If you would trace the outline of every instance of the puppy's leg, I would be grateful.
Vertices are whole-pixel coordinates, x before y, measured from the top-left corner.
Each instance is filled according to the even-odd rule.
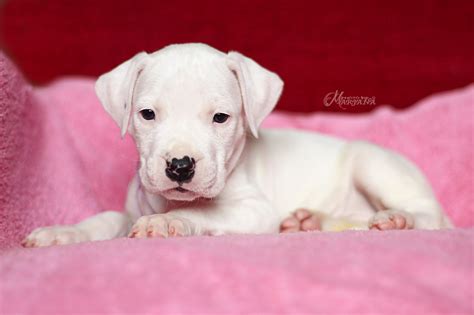
[[[143,216],[139,218],[132,228],[129,237],[135,238],[168,237],[201,235],[245,234],[277,233],[279,229],[279,221],[275,211],[261,211],[263,208],[227,207],[210,209],[208,208],[176,209],[168,213]],[[275,215],[268,215],[272,213]]]
[[[22,245],[26,247],[40,247],[54,245],[60,245],[76,243],[87,241],[104,240],[110,239],[123,236],[127,234],[132,222],[128,214],[111,211],[106,211],[89,218],[75,225],[57,226],[44,227],[36,229],[32,232],[23,240]]]
[[[210,235],[233,234],[247,233],[251,234],[266,233],[276,233],[279,229],[279,217],[277,212],[266,199],[263,195],[252,189],[248,192],[243,192],[244,188],[239,192],[232,193],[229,199],[221,197],[217,200],[188,208],[184,208],[174,209],[162,214],[156,214],[140,217],[132,227],[129,237],[137,238],[160,237],[189,236],[194,235]]]
[[[376,229],[407,229],[411,228],[432,229],[451,227],[450,223],[436,199],[427,181],[419,170],[411,163],[399,155],[395,153],[364,142],[354,142],[349,145],[349,158],[352,164],[352,176],[355,187],[364,194],[375,208],[380,212],[376,213],[369,223],[369,228]]]

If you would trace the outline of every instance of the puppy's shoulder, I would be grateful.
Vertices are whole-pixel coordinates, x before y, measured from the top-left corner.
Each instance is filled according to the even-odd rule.
[[[335,147],[339,147],[344,145],[348,142],[343,139],[313,131],[293,129],[284,129],[286,128],[273,129],[269,128],[260,130],[260,135],[258,139],[254,139],[255,145],[260,146],[268,145],[273,146],[290,146],[292,147],[308,145],[312,147],[324,146]]]
[[[310,131],[305,131],[290,129],[261,129],[257,139],[253,138],[249,138],[245,152],[246,160],[267,162],[271,160],[280,162],[285,161],[289,163],[303,160],[308,161],[314,159],[318,160],[325,159],[332,159],[337,155],[342,153],[347,142],[338,138]]]

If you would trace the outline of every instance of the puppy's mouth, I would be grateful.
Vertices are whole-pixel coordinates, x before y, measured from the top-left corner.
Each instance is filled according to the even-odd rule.
[[[171,188],[164,190],[158,192],[162,194],[167,193],[177,192],[182,193],[194,193],[194,191],[187,189],[181,186],[176,186],[178,187]]]
[[[170,188],[166,190],[160,191],[160,195],[169,200],[191,201],[202,197],[202,195],[198,192],[185,188],[181,186],[175,186],[177,187]]]
[[[179,192],[181,193],[185,193],[190,191],[180,186],[179,186],[175,188],[174,189],[174,190]]]
[[[209,192],[212,188],[216,181],[216,177],[212,178],[203,182],[197,187],[187,184],[182,184],[174,183],[169,187],[162,189],[158,185],[154,185],[150,184],[148,180],[142,181],[142,186],[144,190],[151,194],[160,195],[166,199],[173,200],[186,200],[190,201],[199,198],[210,198],[214,196],[209,194]]]

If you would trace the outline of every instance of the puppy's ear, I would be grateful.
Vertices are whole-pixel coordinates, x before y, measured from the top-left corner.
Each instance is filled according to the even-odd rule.
[[[99,77],[95,85],[95,91],[105,110],[109,113],[121,130],[122,137],[126,134],[131,114],[134,91],[138,77],[146,65],[149,58],[148,53],[142,52],[108,72]]]
[[[258,129],[263,120],[274,108],[281,94],[283,87],[283,82],[278,75],[265,69],[251,59],[244,56],[237,52],[229,52],[227,56],[227,65],[236,75],[240,86],[245,114],[248,122],[248,125],[253,135],[258,138]]]

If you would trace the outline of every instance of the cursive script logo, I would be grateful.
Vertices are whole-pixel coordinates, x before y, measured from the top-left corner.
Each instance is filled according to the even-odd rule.
[[[376,104],[375,96],[370,97],[364,96],[344,96],[344,91],[337,90],[334,92],[330,92],[324,97],[323,102],[326,107],[330,107],[334,104],[338,105],[339,109],[346,110],[350,106],[375,106]]]

